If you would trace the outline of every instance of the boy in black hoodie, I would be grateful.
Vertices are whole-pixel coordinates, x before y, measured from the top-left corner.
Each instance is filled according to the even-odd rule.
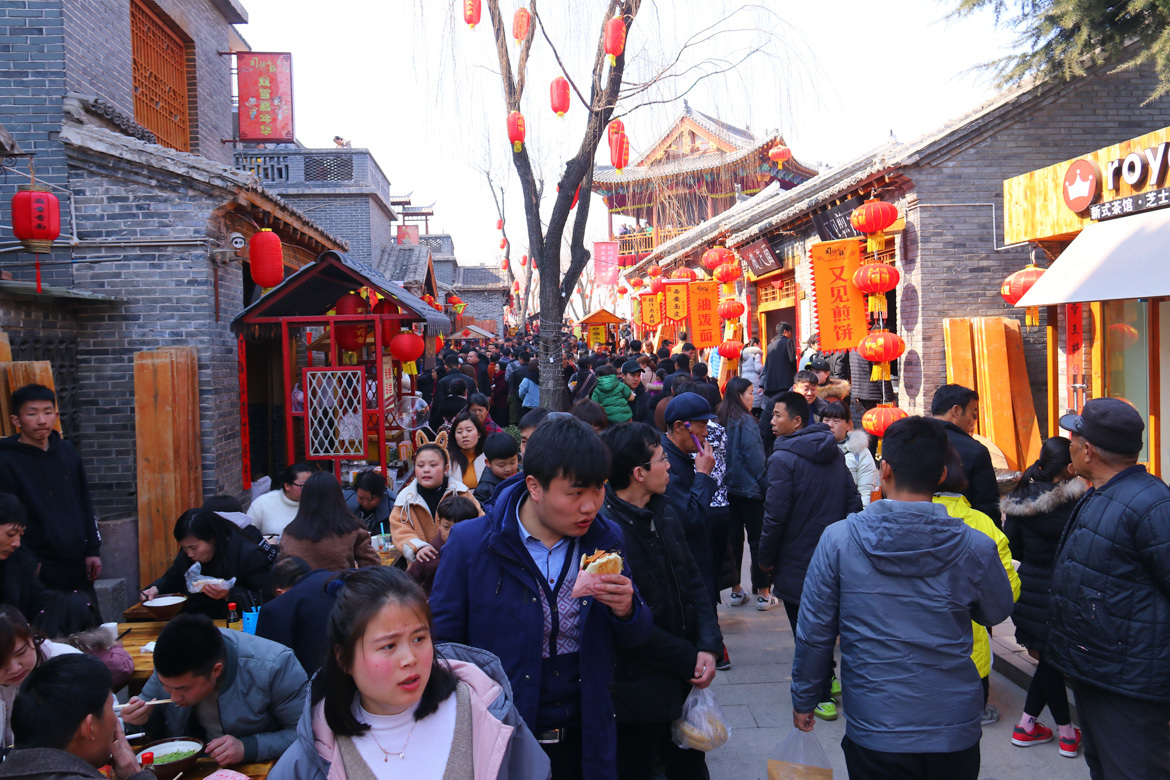
[[[23,543],[39,565],[39,578],[52,589],[93,593],[92,583],[101,573],[100,538],[81,460],[76,450],[53,429],[58,415],[54,391],[40,384],[29,384],[13,392],[11,422],[20,433],[0,440],[0,490],[17,496],[28,513],[28,523]]]

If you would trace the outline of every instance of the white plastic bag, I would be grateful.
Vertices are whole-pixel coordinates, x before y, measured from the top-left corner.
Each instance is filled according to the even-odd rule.
[[[813,732],[806,732],[792,727],[787,735],[772,752],[772,757],[767,761],[768,780],[832,780],[832,769],[827,755]]]
[[[677,746],[707,752],[722,746],[729,740],[730,729],[710,687],[702,689],[693,687],[684,703],[681,716],[672,725],[672,739]]]
[[[187,589],[190,593],[200,593],[205,585],[211,584],[219,586],[230,590],[236,583],[236,578],[233,577],[227,580],[203,575],[201,571],[201,564],[197,561],[186,571],[185,578]]]

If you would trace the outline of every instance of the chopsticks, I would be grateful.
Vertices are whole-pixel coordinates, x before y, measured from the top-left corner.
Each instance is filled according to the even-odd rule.
[[[140,702],[148,706],[152,706],[162,704],[173,703],[172,699],[159,699],[147,702]],[[113,708],[116,712],[128,706],[129,702],[125,703],[116,703]]]

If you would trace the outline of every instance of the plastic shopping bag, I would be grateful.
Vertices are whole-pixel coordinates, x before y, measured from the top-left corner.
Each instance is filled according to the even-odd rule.
[[[730,729],[710,687],[702,689],[693,687],[684,703],[681,717],[672,724],[672,738],[674,743],[680,747],[708,752],[723,745],[729,740]]]
[[[805,732],[793,727],[786,736],[772,752],[773,757],[767,761],[768,780],[832,780],[832,769],[827,755],[813,732]]]
[[[236,583],[236,578],[233,577],[227,580],[203,575],[201,571],[201,564],[196,562],[186,571],[185,580],[188,591],[193,594],[201,592],[204,586],[209,584],[219,586],[230,590]]]

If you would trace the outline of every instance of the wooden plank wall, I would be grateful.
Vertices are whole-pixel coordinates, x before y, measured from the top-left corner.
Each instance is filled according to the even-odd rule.
[[[975,359],[971,320],[967,318],[944,318],[944,336],[946,355],[946,375],[948,384],[958,384],[980,392],[975,369]],[[982,433],[982,422],[977,422],[974,433]],[[980,405],[981,418],[983,411],[983,401]]]
[[[145,587],[164,572],[174,558],[175,548],[172,534],[175,521],[186,510],[201,505],[201,450],[200,439],[197,354],[194,347],[174,347],[136,353],[134,361],[137,464],[138,531],[141,586]]]
[[[1012,379],[1010,386],[1020,462],[1019,470],[1024,470],[1039,457],[1042,438],[1035,412],[1034,403],[1028,378],[1025,355],[1019,321],[1014,319],[1006,319],[1007,373]],[[1023,382],[1016,378],[1022,376]]]
[[[1020,462],[1012,401],[1011,383],[1015,379],[1005,373],[1007,353],[1006,330],[1003,318],[975,318],[973,322],[976,356],[976,368],[980,381],[979,385],[981,420],[984,427],[983,435],[992,440],[1003,452],[1010,469],[1020,470]]]
[[[5,394],[6,400],[3,406],[7,407],[8,401],[12,392],[30,383],[42,384],[52,390],[56,390],[50,361],[18,361],[7,363],[5,373],[7,378],[8,386]],[[53,427],[58,433],[62,431],[59,417]]]

